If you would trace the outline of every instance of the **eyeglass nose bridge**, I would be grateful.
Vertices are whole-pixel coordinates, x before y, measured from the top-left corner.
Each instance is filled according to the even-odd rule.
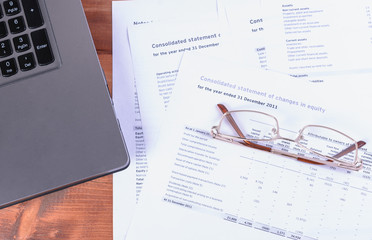
[[[295,138],[284,137],[280,134],[279,129],[276,129],[275,138],[274,136],[273,140],[282,140],[289,141],[294,143],[298,143],[299,141],[303,139],[302,130],[300,130],[298,135],[295,136]]]

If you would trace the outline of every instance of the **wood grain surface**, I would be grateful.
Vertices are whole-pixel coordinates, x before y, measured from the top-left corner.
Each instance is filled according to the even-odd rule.
[[[112,199],[112,175],[104,177],[81,184],[9,207],[0,210],[0,240],[52,240],[56,239],[73,240],[106,240],[113,239],[113,235],[112,228],[113,224]],[[112,83],[112,49],[111,45],[112,41],[111,12],[111,1],[107,0],[82,0],[83,5],[97,50],[104,71],[111,91]]]

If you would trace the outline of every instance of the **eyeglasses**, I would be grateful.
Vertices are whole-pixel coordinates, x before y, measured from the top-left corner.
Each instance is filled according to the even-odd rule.
[[[221,140],[273,153],[295,158],[300,161],[315,164],[322,164],[344,168],[350,170],[360,170],[363,166],[362,161],[358,155],[358,149],[366,144],[363,140],[357,142],[345,134],[335,129],[319,125],[308,125],[302,128],[294,140],[280,136],[278,120],[273,116],[264,112],[249,110],[242,110],[228,111],[226,107],[222,104],[217,105],[223,115],[217,126],[213,126],[211,130],[212,137]]]

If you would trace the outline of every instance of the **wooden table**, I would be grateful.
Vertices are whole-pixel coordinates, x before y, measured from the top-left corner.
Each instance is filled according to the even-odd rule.
[[[112,175],[104,177],[69,188],[41,197],[0,210],[0,240],[52,240],[56,239],[73,240],[109,240],[113,239],[113,233],[112,228],[113,224],[112,195]],[[104,70],[111,90],[112,84],[112,52],[111,1],[107,0],[82,0],[88,21],[102,66]]]

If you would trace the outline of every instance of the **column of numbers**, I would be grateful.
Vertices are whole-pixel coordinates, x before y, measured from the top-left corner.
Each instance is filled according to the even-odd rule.
[[[367,6],[365,7],[366,9],[366,15],[367,19],[368,27],[371,33],[370,37],[370,41],[372,44],[372,21],[371,10],[371,6]]]

